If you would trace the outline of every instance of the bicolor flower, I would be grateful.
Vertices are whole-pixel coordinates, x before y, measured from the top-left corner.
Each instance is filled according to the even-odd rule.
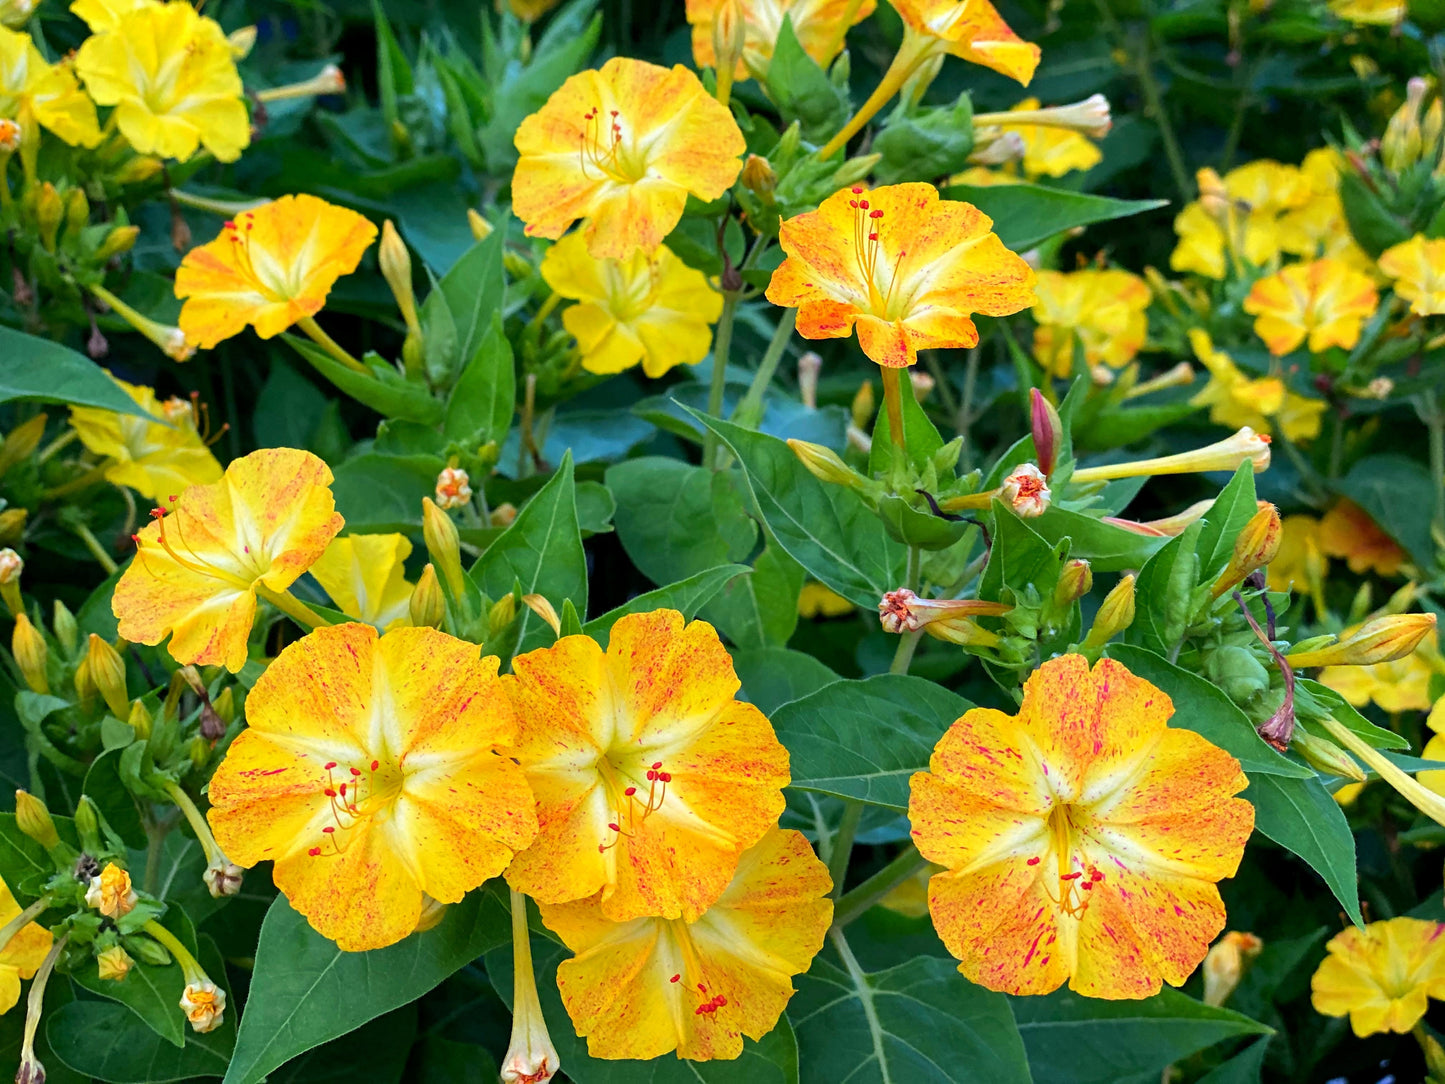
[[[87,906],[96,910],[106,917],[117,919],[129,914],[138,901],[138,894],[133,890],[131,877],[127,871],[110,861],[102,871],[91,878],[85,896]]]
[[[217,483],[188,487],[135,536],[138,553],[117,584],[112,602],[121,637],[154,646],[170,635],[169,652],[178,662],[225,666],[234,673],[243,667],[258,594],[284,605],[284,593],[322,554],[343,525],[330,491],[331,471],[319,458],[298,449],[263,449],[231,463]]]
[[[680,65],[669,69],[635,59],[614,57],[600,68],[570,76],[539,111],[523,120],[513,140],[520,157],[512,181],[513,211],[525,222],[527,235],[558,239],[579,219],[588,251],[600,258],[628,259],[635,251],[652,252],[680,220],[689,193],[707,202],[719,198],[738,177],[745,141],[730,111],[710,97],[695,74]]]
[[[773,274],[765,295],[776,305],[798,308],[797,331],[808,339],[847,338],[856,329],[863,352],[880,365],[896,369],[914,364],[919,349],[973,347],[980,339],[971,315],[1003,316],[1017,312],[1033,303],[1034,271],[991,232],[992,220],[968,203],[941,200],[931,184],[907,183],[868,190],[856,186],[829,197],[819,208],[783,222],[779,239],[787,257]]]
[[[1245,312],[1255,316],[1254,330],[1274,355],[1288,354],[1307,341],[1310,352],[1319,353],[1334,345],[1349,351],[1358,341],[1364,321],[1374,314],[1379,300],[1374,284],[1367,275],[1334,258],[1325,258],[1306,263],[1292,264],[1256,282],[1242,305]]]
[[[115,380],[151,419],[89,407],[71,407],[70,422],[87,450],[110,461],[105,472],[106,479],[117,486],[128,486],[150,500],[161,500],[192,485],[212,484],[222,476],[222,468],[197,430],[195,406],[189,401],[175,397],[159,402],[153,389]]]
[[[1216,882],[1234,874],[1253,826],[1253,806],[1236,796],[1248,783],[1236,760],[1192,731],[1166,726],[1173,709],[1169,697],[1113,660],[1103,659],[1091,670],[1082,655],[1067,655],[1045,662],[1027,681],[1018,715],[976,707],[954,723],[935,748],[928,771],[914,774],[909,812],[915,842],[925,858],[947,868],[930,881],[929,904],[935,927],[971,982],[1013,994],[1044,994],[1067,982],[1075,992],[1102,998],[1141,998],[1157,993],[1163,981],[1178,986],[1194,971],[1226,921]]]
[[[230,44],[218,24],[184,0],[148,0],[115,17],[114,27],[95,33],[82,44],[75,59],[76,69],[95,103],[115,107],[115,118],[122,135],[138,153],[186,161],[202,146],[221,162],[235,161],[250,142],[250,120]]]
[[[0,952],[0,1014],[7,1012],[18,1003],[21,992],[21,980],[32,978],[51,949],[53,939],[49,930],[31,921],[17,930]],[[0,925],[5,925],[21,916],[22,910],[7,884],[0,879]]]
[[[537,831],[533,802],[522,771],[507,754],[516,732],[512,710],[498,675],[497,657],[478,658],[478,647],[429,628],[401,628],[379,637],[374,627],[357,623],[319,629],[287,647],[258,679],[246,702],[248,728],[236,738],[210,783],[210,823],[224,852],[246,867],[270,860],[276,885],[316,930],[350,952],[394,944],[416,929],[427,897],[442,903],[458,903],[467,892],[499,873]]]
[[[409,623],[409,609],[412,587],[405,579],[405,562],[412,552],[412,543],[402,534],[361,534],[335,538],[309,570],[338,609],[348,616],[386,630]]]
[[[904,24],[904,42],[899,54],[908,49],[921,55],[918,63],[935,56],[952,55],[988,68],[1026,85],[1030,82],[1040,56],[1040,47],[1019,38],[987,0],[889,0]]]
[[[95,105],[81,88],[70,65],[62,62],[54,65],[47,63],[29,35],[0,26],[0,116],[17,123],[22,130],[38,124],[73,146],[94,147],[102,140]]]
[[[558,966],[558,988],[578,1035],[587,1037],[590,1056],[605,1059],[652,1059],[671,1052],[693,1061],[736,1058],[742,1053],[744,1035],[758,1040],[774,1028],[794,990],[790,977],[808,970],[832,920],[831,878],[801,832],[772,829],[742,855],[730,883],[713,905],[695,919],[642,917],[620,922],[609,919],[597,897],[564,904],[540,904],[542,921],[577,955]]]
[[[1364,1037],[1381,1032],[1408,1033],[1426,1013],[1429,999],[1445,997],[1445,924],[1402,916],[1369,924],[1362,929],[1350,926],[1329,940],[1326,956],[1311,979],[1311,1000],[1316,1011],[1329,1016],[1348,1016],[1355,1036]]]
[[[649,254],[639,250],[623,261],[592,257],[580,232],[563,237],[546,252],[540,267],[543,278],[557,295],[576,302],[562,312],[563,327],[577,339],[584,370],[601,374],[619,373],[640,363],[647,377],[660,377],[677,364],[695,364],[707,356],[712,344],[712,326],[722,313],[722,298],[703,273],[686,265],[663,244]]]
[[[785,804],[781,791],[789,781],[788,756],[765,716],[755,706],[733,699],[740,686],[728,654],[712,627],[668,609],[622,617],[612,628],[606,652],[591,637],[574,635],[515,659],[508,687],[520,729],[515,752],[537,797],[539,832],[506,872],[510,885],[543,903],[563,903],[600,894],[599,908],[609,920],[621,922],[644,916],[696,920],[722,893],[734,874],[740,854],[772,829]]]
[[[175,294],[185,301],[178,321],[188,340],[206,349],[252,325],[260,338],[270,338],[320,312],[336,279],[353,271],[377,235],[377,228],[361,214],[305,194],[284,197],[238,215],[216,239],[187,253],[176,273]]]
[[[1408,241],[1393,246],[1382,253],[1379,259],[1379,269],[1392,279],[1395,293],[1410,303],[1412,312],[1421,316],[1445,313],[1445,239],[1426,239],[1423,235],[1417,235]]]
[[[1086,269],[1067,273],[1048,270],[1038,272],[1032,313],[1037,325],[1034,336],[1034,352],[1039,363],[1056,376],[1066,377],[1073,371],[1076,341],[1082,346],[1083,360],[1088,368],[1102,363],[1120,369],[1134,358],[1147,340],[1147,310],[1152,297],[1145,280],[1127,271],[1112,269]]]
[[[842,48],[847,30],[872,15],[876,7],[876,0],[779,0],[687,0],[686,15],[691,26],[694,61],[699,68],[716,67],[715,28],[719,15],[732,7],[744,28],[743,54],[737,61],[734,76],[737,81],[752,78],[765,80],[784,19],[790,19],[795,35],[804,52],[826,69]]]

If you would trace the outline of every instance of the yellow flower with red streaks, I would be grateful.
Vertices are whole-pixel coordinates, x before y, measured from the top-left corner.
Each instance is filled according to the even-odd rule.
[[[1346,559],[1350,571],[1358,574],[1372,571],[1384,577],[1396,577],[1406,558],[1404,551],[1375,521],[1365,510],[1353,502],[1341,499],[1323,514],[1318,529],[1318,539],[1321,550],[1328,556]]]
[[[545,253],[539,271],[557,295],[578,302],[562,311],[562,324],[577,340],[584,370],[605,375],[620,372],[640,363],[647,377],[660,377],[677,364],[696,364],[706,357],[712,345],[712,326],[722,313],[722,298],[703,273],[686,265],[663,244],[650,253],[638,250],[625,260],[601,259],[591,255],[581,234],[571,233],[558,241]]]
[[[150,418],[89,407],[71,407],[70,422],[86,449],[111,461],[104,472],[107,480],[118,486],[129,486],[145,497],[156,501],[181,492],[186,486],[211,483],[221,478],[222,468],[197,430],[194,404],[175,397],[161,402],[150,387],[138,386],[113,378]]]
[[[695,63],[699,68],[717,67],[717,58],[714,46],[714,25],[720,14],[733,7],[732,16],[741,19],[744,30],[743,53],[736,65],[735,80],[754,78],[765,81],[784,20],[789,19],[798,42],[806,54],[826,69],[843,47],[846,30],[872,15],[876,7],[876,0],[864,0],[856,5],[850,0],[686,0],[686,17],[692,28],[692,44]],[[843,25],[845,18],[850,18],[848,25]]]
[[[773,828],[741,856],[733,879],[713,905],[696,919],[641,917],[618,923],[606,917],[597,897],[566,904],[540,904],[541,919],[577,955],[558,967],[558,988],[578,1035],[587,1037],[590,1056],[605,1059],[652,1059],[675,1050],[678,1057],[696,1061],[739,1057],[745,1035],[756,1040],[773,1030],[794,990],[790,978],[808,970],[832,920],[831,878],[801,833]]]
[[[6,945],[0,949],[0,1014],[7,1012],[17,1004],[21,993],[21,980],[31,978],[49,953],[53,939],[49,930],[31,921],[17,930]],[[0,925],[7,924],[20,916],[22,910],[5,881],[0,880]]]
[[[71,66],[64,62],[52,65],[46,61],[28,34],[0,26],[0,117],[15,121],[24,131],[38,124],[72,146],[94,147],[102,140],[95,105],[80,87]]]
[[[1085,269],[1072,272],[1039,271],[1035,285],[1037,299],[1031,312],[1037,324],[1034,336],[1034,352],[1040,364],[1057,376],[1066,377],[1073,371],[1076,339],[1082,346],[1084,363],[1091,367],[1102,363],[1120,369],[1135,357],[1147,339],[1147,309],[1152,297],[1146,281],[1130,272],[1112,269]]]
[[[274,883],[316,930],[350,952],[390,946],[414,931],[427,898],[450,904],[501,871],[537,830],[532,798],[521,770],[507,753],[517,731],[510,703],[499,679],[497,657],[480,658],[477,646],[430,628],[404,628],[379,636],[372,626],[359,623],[320,628],[287,647],[256,682],[246,701],[247,728],[235,739],[210,783],[210,822],[220,848],[241,866],[272,860]]]
[[[1402,916],[1369,924],[1362,929],[1352,925],[1333,937],[1327,946],[1327,955],[1311,979],[1311,1001],[1317,1012],[1334,1017],[1348,1015],[1353,1033],[1360,1038],[1381,1032],[1408,1033],[1427,1012],[1429,997],[1445,999],[1445,924]]]
[[[915,842],[924,857],[947,868],[930,881],[929,904],[935,927],[969,981],[1011,994],[1044,994],[1064,984],[1087,996],[1116,999],[1152,996],[1166,982],[1178,986],[1194,971],[1226,921],[1216,882],[1234,874],[1253,826],[1253,806],[1234,796],[1248,785],[1237,761],[1191,730],[1167,727],[1173,707],[1168,696],[1111,659],[1100,660],[1091,672],[1084,656],[1068,655],[1047,661],[1028,679],[1018,715],[976,707],[957,720],[935,747],[928,772],[914,774],[909,812]]]
[[[1242,305],[1245,312],[1255,316],[1254,330],[1274,355],[1285,355],[1307,342],[1309,351],[1317,354],[1334,345],[1349,351],[1358,341],[1364,321],[1374,314],[1379,300],[1374,284],[1368,276],[1331,257],[1292,265],[1256,282]]]
[[[789,782],[788,756],[765,716],[753,705],[733,699],[740,686],[728,654],[711,625],[666,609],[621,617],[612,628],[606,652],[591,637],[574,635],[515,659],[507,683],[520,729],[515,751],[537,798],[539,830],[535,841],[514,860],[506,875],[512,887],[544,903],[562,903],[599,895],[599,908],[609,920],[621,922],[644,916],[695,920],[717,900],[732,878],[741,854],[773,828],[785,805],[781,790]]]
[[[217,483],[188,487],[135,536],[138,552],[116,586],[111,605],[122,638],[153,646],[170,636],[169,652],[178,662],[224,666],[236,673],[245,664],[258,593],[282,593],[321,556],[343,525],[330,491],[331,471],[320,459],[305,451],[284,448],[260,450],[231,463]]]
[[[308,570],[339,609],[348,616],[385,630],[410,624],[410,602],[413,586],[405,580],[405,562],[412,552],[412,543],[405,535],[393,534],[361,534],[335,538]]]
[[[921,50],[921,56],[950,54],[991,69],[1026,85],[1030,82],[1041,55],[1038,45],[1021,40],[987,0],[889,0],[906,27],[904,43],[900,50]]]
[[[1418,315],[1433,315],[1445,313],[1445,239],[1428,239],[1420,234],[1407,241],[1393,246],[1382,253],[1379,259],[1379,269],[1392,279],[1395,293],[1411,304],[1411,311]]]
[[[206,349],[252,325],[260,338],[270,338],[320,311],[336,279],[353,272],[377,235],[377,228],[361,214],[306,194],[284,197],[238,215],[216,239],[187,253],[175,275],[175,295],[184,301],[178,322],[188,341]]]
[[[636,251],[652,252],[679,222],[689,193],[710,202],[726,192],[740,173],[745,141],[730,111],[710,97],[696,75],[680,65],[669,69],[635,59],[614,57],[600,68],[570,76],[538,112],[524,119],[513,140],[520,157],[512,181],[513,210],[526,225],[526,235],[557,239],[579,219],[588,249],[596,257],[627,259]]]
[[[992,220],[968,203],[941,200],[932,184],[907,183],[867,190],[856,186],[829,197],[819,208],[782,222],[780,240],[787,257],[773,274],[765,296],[776,305],[798,308],[797,331],[808,339],[846,338],[856,329],[863,353],[882,366],[899,368],[914,364],[919,349],[973,347],[980,337],[971,315],[1003,316],[1033,305],[1035,272],[991,232]]]

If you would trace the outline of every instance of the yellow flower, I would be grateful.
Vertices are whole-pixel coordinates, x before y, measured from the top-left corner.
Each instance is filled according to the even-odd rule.
[[[1405,552],[1364,510],[1352,502],[1342,499],[1330,508],[1321,519],[1318,530],[1318,539],[1321,550],[1329,557],[1346,558],[1350,571],[1358,574],[1373,571],[1386,578],[1396,576],[1405,560]]]
[[[309,570],[339,610],[349,616],[386,630],[409,624],[409,610],[412,587],[405,579],[405,561],[412,551],[412,543],[402,534],[362,534],[335,538]]]
[[[1059,178],[1074,170],[1086,171],[1102,160],[1102,153],[1097,146],[1080,132],[1052,126],[1004,123],[1004,130],[1018,133],[1024,142],[1025,150],[1022,162],[1023,171],[1030,179],[1042,176]],[[1040,109],[1041,103],[1038,98],[1027,98],[1012,107],[1012,111],[1031,111]]]
[[[1338,192],[1340,170],[1344,167],[1344,159],[1335,149],[1326,147],[1308,152],[1299,168],[1308,188],[1308,195],[1300,205],[1283,213],[1278,220],[1278,240],[1281,251],[1311,259],[1328,256],[1339,259],[1354,269],[1368,273],[1373,272],[1373,262],[1355,241],[1346,220]]]
[[[274,601],[322,554],[343,525],[329,489],[332,473],[320,459],[302,450],[263,449],[230,463],[219,482],[187,487],[174,503],[136,536],[137,554],[117,584],[111,604],[122,638],[154,646],[170,635],[169,653],[179,662],[223,666],[236,673],[245,663],[258,592]]]
[[[1426,710],[1430,708],[1429,686],[1433,668],[1431,659],[1436,647],[1435,638],[1432,634],[1414,652],[1399,659],[1368,665],[1348,665],[1326,666],[1319,672],[1317,680],[1336,692],[1352,705],[1359,708],[1372,701],[1385,711],[1391,713],[1409,710]]]
[[[103,980],[120,982],[124,981],[135,962],[118,943],[100,952],[97,956],[98,977]]]
[[[1037,299],[1031,312],[1038,325],[1034,335],[1034,350],[1039,363],[1055,375],[1064,378],[1073,371],[1076,337],[1083,347],[1083,361],[1089,367],[1103,363],[1120,369],[1135,357],[1147,338],[1147,309],[1152,297],[1145,280],[1127,271],[1087,269],[1067,273],[1048,270],[1038,272],[1035,287]]]
[[[765,296],[776,305],[798,308],[797,330],[805,339],[848,338],[856,326],[861,349],[879,365],[898,369],[915,363],[919,349],[975,346],[979,337],[971,315],[1009,316],[1033,303],[1034,271],[991,232],[992,220],[968,203],[941,200],[931,184],[908,183],[867,190],[855,186],[832,195],[818,208],[782,223],[780,241],[787,257],[773,274]]]
[[[864,0],[856,5],[850,0],[686,0],[686,15],[691,27],[694,61],[699,68],[718,66],[714,43],[714,24],[720,13],[730,6],[736,6],[735,17],[741,18],[744,29],[743,53],[736,66],[735,79],[742,80],[750,77],[765,80],[784,19],[789,18],[798,41],[807,54],[825,69],[842,49],[847,28],[871,16],[876,8],[876,0]],[[848,26],[843,25],[844,19],[850,16]]]
[[[1426,724],[1433,733],[1423,748],[1420,755],[1422,759],[1430,760],[1445,761],[1445,696],[1435,702],[1426,720]],[[1422,771],[1416,774],[1416,781],[1438,795],[1445,796],[1445,769]]]
[[[745,141],[730,111],[709,96],[696,75],[679,65],[669,69],[630,58],[613,57],[600,68],[570,76],[539,111],[523,120],[513,140],[520,156],[512,181],[513,210],[526,224],[526,235],[557,239],[578,219],[586,220],[581,232],[590,253],[600,258],[628,259],[635,251],[652,252],[679,222],[689,193],[705,201],[716,200],[732,185],[741,169]]]
[[[988,0],[889,0],[904,23],[905,33],[900,54],[910,50],[921,54],[921,59],[949,54],[989,68],[1027,86],[1039,62],[1040,50],[1036,44],[1021,41]]]
[[[1330,0],[1329,7],[1330,11],[1341,19],[1359,25],[1393,26],[1403,20],[1407,12],[1407,4],[1401,0]]]
[[[25,129],[37,123],[71,145],[94,147],[101,141],[101,135],[94,104],[81,89],[70,66],[65,63],[51,65],[46,62],[29,35],[0,26],[0,117],[15,120]]]
[[[711,908],[694,918],[639,917],[621,922],[610,920],[596,896],[572,903],[539,905],[542,921],[577,955],[558,967],[557,985],[578,1035],[587,1037],[590,1056],[605,1059],[652,1059],[673,1051],[688,1060],[734,1059],[742,1053],[742,1035],[758,1040],[773,1029],[794,990],[790,978],[808,970],[832,920],[831,878],[800,832],[771,829],[739,858],[735,875]]]
[[[1320,546],[1318,534],[1319,521],[1307,515],[1289,515],[1282,519],[1283,534],[1280,548],[1267,570],[1268,588],[1273,591],[1286,591],[1300,586],[1316,594],[1324,579],[1329,563]]]
[[[584,370],[601,374],[618,373],[640,363],[647,377],[661,377],[676,364],[696,364],[706,356],[712,345],[712,327],[722,312],[722,296],[710,286],[705,275],[681,262],[664,244],[649,254],[639,250],[623,261],[592,257],[580,232],[562,238],[548,250],[541,263],[541,274],[554,293],[580,303],[563,310],[562,324],[578,341]]]
[[[283,197],[237,216],[216,239],[187,253],[176,273],[175,294],[185,301],[178,321],[188,340],[206,349],[252,325],[260,338],[270,338],[320,311],[335,280],[355,270],[378,231],[364,216],[309,195]]]
[[[855,608],[851,602],[819,582],[811,581],[803,584],[798,601],[798,611],[800,616],[806,618],[833,617],[851,614]]]
[[[133,889],[129,872],[110,861],[100,873],[92,877],[85,895],[85,903],[105,916],[118,919],[130,913],[138,901],[138,895]]]
[[[1408,1033],[1426,1013],[1429,998],[1445,996],[1445,925],[1404,916],[1359,927],[1349,926],[1327,944],[1327,955],[1311,979],[1312,1003],[1317,1012],[1336,1017],[1348,1014],[1354,1035],[1362,1037],[1382,1032]]]
[[[1232,252],[1258,268],[1278,257],[1282,246],[1280,216],[1309,202],[1311,186],[1299,168],[1268,160],[1257,160],[1229,172],[1222,179],[1210,169],[1199,171],[1200,200],[1187,204],[1173,224],[1180,239],[1169,261],[1175,271],[1193,271],[1210,278],[1221,279],[1226,275],[1226,254]]]
[[[1091,672],[1084,656],[1066,655],[1046,662],[1028,679],[1018,716],[976,707],[957,720],[935,747],[928,771],[914,774],[909,812],[915,842],[924,857],[947,868],[930,881],[929,904],[935,927],[969,981],[1011,994],[1044,994],[1064,984],[1087,996],[1118,999],[1150,997],[1165,981],[1178,986],[1195,970],[1226,921],[1216,882],[1234,874],[1253,826],[1253,806],[1234,796],[1248,785],[1237,761],[1191,730],[1166,726],[1173,709],[1169,697],[1113,660],[1102,659]]]
[[[195,1033],[206,1033],[222,1026],[226,1002],[225,992],[210,979],[186,983],[179,1005]]]
[[[197,431],[194,407],[190,402],[176,397],[160,403],[152,389],[115,380],[153,420],[91,407],[71,407],[71,424],[87,449],[112,461],[106,468],[105,478],[117,486],[129,486],[145,497],[156,501],[181,492],[186,486],[213,483],[223,475],[221,467]]]
[[[250,119],[242,97],[243,91],[229,42],[216,22],[200,15],[188,0],[147,1],[117,15],[113,27],[94,34],[81,45],[76,57],[76,69],[96,103],[115,107],[115,119],[123,136],[137,152],[186,161],[202,146],[222,162],[235,161],[250,141]]]
[[[535,808],[522,771],[507,753],[517,728],[499,678],[497,657],[479,658],[477,646],[428,628],[404,628],[379,636],[371,625],[349,624],[318,629],[286,648],[258,680],[246,700],[247,728],[234,741],[210,783],[210,822],[221,849],[241,866],[273,860],[275,884],[315,929],[349,952],[392,945],[415,930],[427,897],[442,903],[458,903],[467,892],[499,873],[536,832]]]
[[[644,916],[695,920],[717,900],[734,874],[740,854],[774,827],[784,805],[782,789],[788,782],[788,756],[762,712],[733,698],[739,687],[730,658],[712,626],[698,620],[689,624],[674,610],[624,616],[613,626],[606,653],[590,637],[573,635],[513,660],[514,676],[506,679],[520,730],[515,752],[537,797],[540,830],[535,841],[515,859],[506,874],[512,887],[544,903],[563,903],[600,894],[600,908],[609,920],[621,922]]]
[[[1318,436],[1321,428],[1321,416],[1328,408],[1327,402],[1288,391],[1283,380],[1275,376],[1252,378],[1244,375],[1226,352],[1216,349],[1206,331],[1197,328],[1189,330],[1188,337],[1195,355],[1211,374],[1207,385],[1191,399],[1191,406],[1210,406],[1210,421],[1233,428],[1241,426],[1279,431],[1291,441],[1304,442]]]
[[[0,1014],[7,1012],[18,1003],[21,991],[21,980],[31,978],[44,960],[52,945],[52,936],[49,930],[32,922],[19,929],[0,952]],[[21,909],[7,884],[0,879],[0,925],[11,922],[21,914]]]
[[[1023,178],[1000,169],[993,169],[982,166],[973,166],[949,178],[949,185],[962,185],[986,187],[991,186],[1014,185],[1024,183]]]
[[[1255,316],[1254,330],[1275,356],[1291,353],[1308,339],[1308,349],[1315,354],[1334,346],[1352,350],[1359,338],[1363,322],[1375,313],[1378,302],[1376,288],[1368,276],[1335,259],[1325,258],[1306,263],[1293,264],[1256,282],[1242,305],[1245,312]]]
[[[1395,294],[1411,303],[1411,311],[1418,315],[1432,315],[1445,313],[1445,240],[1430,240],[1421,235],[1417,235],[1410,240],[1393,246],[1382,253],[1379,259],[1380,270],[1394,280]]]

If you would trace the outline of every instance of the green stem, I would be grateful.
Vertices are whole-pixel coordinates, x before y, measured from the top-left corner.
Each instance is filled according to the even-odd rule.
[[[905,571],[905,585],[908,589],[916,592],[920,587],[922,552],[918,546],[909,546]]]
[[[90,469],[85,473],[67,482],[46,491],[42,494],[43,500],[49,502],[85,489],[104,480],[106,472],[112,463],[108,461]]]
[[[160,868],[163,852],[164,841],[170,830],[170,824],[147,824],[146,831],[148,843],[143,885],[146,894],[154,896],[158,895]]]
[[[209,865],[224,859],[204,817],[184,790],[176,782],[166,779],[163,785],[166,792],[173,802],[182,812],[202,847]]]
[[[189,983],[198,979],[205,980],[205,972],[183,943],[170,931],[154,920],[148,920],[142,928],[144,932],[164,946],[176,959],[182,969],[185,980]]]
[[[49,460],[54,455],[78,439],[79,433],[74,429],[70,429],[44,447],[38,455],[38,462],[42,464]]]
[[[365,366],[331,338],[316,322],[313,317],[304,317],[295,324],[304,332],[332,358],[348,368],[363,375],[370,377],[371,373]]]
[[[889,670],[890,674],[907,674],[911,661],[923,632],[922,629],[902,634]]]
[[[217,215],[223,218],[233,218],[237,215],[258,208],[269,201],[264,200],[242,201],[225,201],[212,199],[192,194],[180,189],[171,188],[166,194],[178,204]]]
[[[829,855],[828,868],[833,884],[832,893],[835,898],[841,896],[856,833],[863,811],[863,803],[853,799],[844,799],[844,808],[841,820],[833,840]]]
[[[276,591],[257,581],[255,585],[256,593],[308,630],[328,626],[332,623],[322,617],[292,595],[288,590]]]
[[[761,421],[764,396],[776,373],[794,329],[797,315],[797,309],[785,309],[745,396],[735,409],[732,416],[738,423],[754,427]]]
[[[906,28],[903,41],[889,67],[872,93],[840,131],[833,136],[817,153],[819,161],[825,161],[844,148],[850,139],[859,131],[890,101],[925,58],[929,42]]]
[[[1442,408],[1439,396],[1431,391],[1425,397],[1425,409],[1421,412],[1428,430],[1430,467],[1435,486],[1435,500],[1434,521],[1437,528],[1445,527],[1445,412]]]
[[[73,531],[81,540],[87,549],[101,566],[108,576],[114,574],[118,568],[117,564],[104,549],[87,526],[82,523],[72,524]]]
[[[1152,115],[1158,128],[1172,176],[1181,200],[1187,203],[1192,199],[1192,186],[1179,143],[1165,106],[1160,88],[1153,72],[1150,51],[1152,42],[1147,32],[1140,36],[1136,72],[1146,104],[1146,115]]]
[[[1329,458],[1329,477],[1331,481],[1337,480],[1342,472],[1345,446],[1345,425],[1343,413],[1336,409],[1332,422],[1331,443]]]
[[[726,373],[739,294],[734,291],[723,291],[723,307],[716,328],[713,349],[712,371],[707,404],[707,412],[710,417],[717,418],[721,416],[726,380]],[[719,443],[718,436],[708,427],[704,433],[702,465],[715,471]]]
[[[907,881],[929,865],[916,848],[911,845],[881,870],[841,897],[834,908],[834,927],[842,928],[859,918],[894,889]]]

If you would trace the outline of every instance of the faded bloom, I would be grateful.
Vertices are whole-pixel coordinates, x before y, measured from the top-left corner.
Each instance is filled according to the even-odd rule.
[[[99,874],[91,878],[85,897],[87,906],[99,911],[103,915],[113,918],[123,917],[133,909],[139,898],[133,888],[129,873],[112,862],[107,864]]]
[[[1358,341],[1364,321],[1374,314],[1379,300],[1374,284],[1366,274],[1330,257],[1292,265],[1256,282],[1243,304],[1244,311],[1256,317],[1254,329],[1273,355],[1289,354],[1307,341],[1310,353],[1320,353],[1334,345],[1349,351]]]
[[[7,118],[0,118],[0,154],[12,154],[21,146],[23,132],[19,124]]]
[[[1380,255],[1379,269],[1392,279],[1396,295],[1411,303],[1411,312],[1421,316],[1445,313],[1445,239],[1426,239],[1423,235],[1417,235],[1410,240],[1391,247]]]
[[[228,860],[222,855],[210,863],[203,874],[203,880],[212,898],[225,898],[237,895],[240,891],[244,878],[244,869]]]
[[[997,494],[997,499],[1009,504],[1016,514],[1024,518],[1038,517],[1048,510],[1052,494],[1043,473],[1033,463],[1023,463],[1014,469],[1005,479]]]
[[[6,586],[18,583],[24,568],[24,561],[13,548],[6,547],[0,550],[0,585]]]
[[[1248,964],[1263,948],[1262,940],[1250,932],[1228,931],[1211,947],[1203,963],[1204,993],[1203,1000],[1205,1004],[1217,1007],[1224,1005],[1240,981]]]
[[[1408,917],[1398,917],[1357,928],[1352,925],[1333,937],[1327,946],[1328,954],[1311,979],[1312,1001],[1316,1011],[1333,1017],[1348,1015],[1354,1035],[1362,1037],[1382,1032],[1407,1033],[1423,1018],[1430,997],[1445,999],[1445,925]]]
[[[211,980],[187,982],[179,1004],[195,1033],[207,1033],[222,1025],[226,999],[225,992]]]
[[[116,486],[128,486],[150,500],[162,501],[192,486],[213,483],[222,477],[222,468],[197,430],[194,408],[189,401],[175,398],[161,402],[150,387],[133,385],[113,378],[149,417],[89,407],[71,407],[70,420],[84,447],[110,461],[105,470],[106,479]]]
[[[1013,106],[1010,112],[1020,114],[1019,121],[1008,120],[1008,114],[991,114],[974,120],[975,126],[996,122],[1008,133],[1017,134],[1023,145],[1021,165],[1024,175],[1030,179],[1042,176],[1058,178],[1076,170],[1085,171],[1102,161],[1102,153],[1091,140],[1103,138],[1111,128],[1110,104],[1102,94],[1096,94],[1083,101],[1064,106],[1042,109],[1039,98],[1028,98]]]
[[[125,980],[135,962],[119,944],[113,945],[99,953],[96,958],[99,978],[103,980],[120,982]]]
[[[878,605],[881,626],[886,633],[898,634],[923,630],[941,639],[953,639],[941,634],[949,626],[964,622],[971,625],[973,618],[984,616],[1002,616],[1014,607],[1009,604],[976,599],[934,600],[922,599],[905,587],[884,594]]]
[[[435,502],[440,508],[447,509],[463,507],[471,502],[473,494],[468,473],[463,469],[455,467],[446,467],[439,473],[435,487]]]

